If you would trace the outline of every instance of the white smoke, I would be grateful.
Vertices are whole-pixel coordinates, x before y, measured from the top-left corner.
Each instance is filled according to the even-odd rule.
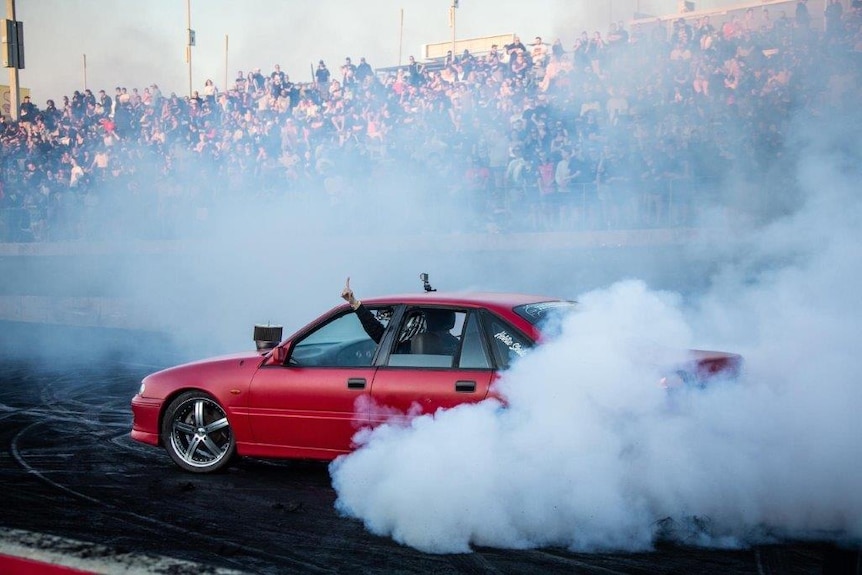
[[[561,337],[521,359],[499,382],[509,407],[490,402],[443,411],[402,424],[384,425],[364,437],[361,449],[332,463],[331,471],[341,513],[361,519],[369,530],[430,553],[466,552],[472,545],[523,548],[557,545],[580,551],[649,549],[660,536],[706,546],[740,546],[764,540],[794,537],[858,541],[862,536],[862,424],[859,417],[862,395],[858,374],[860,235],[860,202],[849,169],[835,164],[815,142],[805,150],[798,178],[809,199],[798,212],[741,238],[708,293],[689,303],[675,294],[654,291],[641,281],[626,281],[579,296],[583,309],[565,320]],[[649,359],[650,343],[672,348],[703,347],[739,352],[745,356],[745,374],[736,381],[719,381],[705,389],[668,394],[656,385],[661,372]]]

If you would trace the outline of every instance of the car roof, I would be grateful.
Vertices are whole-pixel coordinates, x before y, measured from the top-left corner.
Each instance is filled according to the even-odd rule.
[[[430,304],[475,307],[498,307],[513,308],[520,305],[540,302],[563,301],[558,298],[544,296],[514,293],[490,292],[418,292],[366,298],[361,300],[368,305],[379,305],[399,303],[418,305]]]

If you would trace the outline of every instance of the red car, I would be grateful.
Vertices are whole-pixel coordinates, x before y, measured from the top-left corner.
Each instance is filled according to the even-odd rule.
[[[234,456],[331,460],[352,450],[352,438],[359,428],[380,424],[394,414],[417,415],[494,396],[492,385],[497,374],[543,339],[540,329],[549,315],[568,312],[576,307],[575,302],[518,294],[484,293],[437,293],[426,284],[426,293],[364,299],[363,304],[376,318],[379,325],[375,340],[348,304],[335,307],[281,342],[273,341],[271,346],[258,342],[258,350],[173,367],[147,376],[131,403],[134,416],[131,438],[145,443],[164,446],[176,464],[189,472],[206,473],[225,468]],[[713,374],[735,372],[740,366],[740,356],[718,352],[693,352],[692,361],[668,372],[682,376],[675,379],[701,382]]]

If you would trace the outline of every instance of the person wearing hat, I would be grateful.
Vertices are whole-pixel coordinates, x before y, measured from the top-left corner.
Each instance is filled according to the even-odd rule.
[[[25,95],[22,102],[19,107],[19,121],[26,126],[28,126],[34,122],[38,111],[37,107],[32,103],[29,95]]]

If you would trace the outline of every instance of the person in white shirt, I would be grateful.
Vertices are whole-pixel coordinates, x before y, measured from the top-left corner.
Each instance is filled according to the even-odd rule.
[[[541,37],[537,36],[534,41],[531,47],[531,56],[534,68],[543,70],[547,66],[550,52],[548,45],[543,42]]]

